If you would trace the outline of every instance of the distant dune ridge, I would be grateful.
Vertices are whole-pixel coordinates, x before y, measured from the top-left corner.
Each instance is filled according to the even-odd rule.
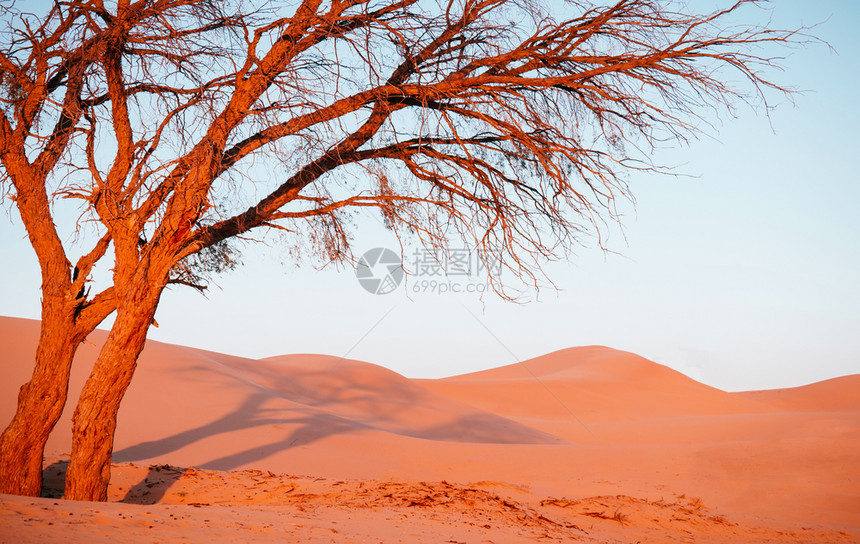
[[[671,369],[635,355],[599,346],[572,348],[503,367],[436,380],[414,380],[369,363],[321,355],[290,355],[254,360],[149,341],[119,414],[114,463],[198,468],[202,471],[254,470],[338,480],[389,482],[447,482],[452,496],[471,497],[468,485],[488,481],[530,496],[581,501],[590,496],[638,497],[622,503],[628,512],[646,511],[649,499],[683,495],[700,501],[721,515],[738,523],[771,523],[808,532],[809,541],[852,541],[860,533],[860,374],[791,389],[730,393],[701,384]],[[17,390],[30,374],[38,332],[37,321],[0,317],[0,426],[8,422],[14,410]],[[74,366],[68,406],[45,451],[49,461],[61,461],[70,449],[70,419],[78,393],[106,333],[96,331],[80,349]],[[133,468],[117,469],[111,495],[118,500],[131,493],[123,474],[139,475]],[[585,519],[609,519],[616,514],[594,515]],[[540,500],[541,508],[565,506]],[[430,492],[448,495],[443,485]],[[713,541],[733,542],[729,535]]]

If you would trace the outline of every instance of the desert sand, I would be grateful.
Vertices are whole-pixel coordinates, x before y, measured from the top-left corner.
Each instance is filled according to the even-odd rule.
[[[67,409],[47,445],[44,498],[0,496],[0,542],[495,542],[659,543],[664,542],[860,542],[860,374],[791,389],[730,393],[706,386],[666,367],[633,354],[597,346],[572,348],[497,369],[436,380],[412,380],[370,363],[320,355],[291,355],[255,360],[149,341],[119,414],[109,503],[61,501],[63,473],[70,448],[71,412],[105,333],[95,332],[76,357]],[[0,426],[12,418],[17,390],[30,374],[38,332],[38,321],[0,317]]]

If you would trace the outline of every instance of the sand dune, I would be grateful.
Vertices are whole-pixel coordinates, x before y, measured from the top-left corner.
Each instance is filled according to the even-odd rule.
[[[843,542],[860,536],[860,376],[849,376],[790,390],[730,393],[703,385],[671,369],[629,353],[596,346],[564,350],[505,367],[438,380],[412,380],[370,363],[319,355],[287,355],[258,361],[149,341],[119,415],[114,461],[120,464],[110,487],[113,500],[144,503],[255,504],[267,496],[271,507],[286,501],[295,511],[303,502],[285,498],[283,475],[304,475],[325,488],[304,498],[311,504],[329,509],[367,485],[378,487],[389,481],[418,490],[422,482],[447,482],[453,497],[481,496],[493,513],[494,497],[501,494],[535,519],[567,520],[557,527],[495,534],[528,541],[544,529],[562,541],[574,537],[567,526],[600,520],[602,534],[625,542],[690,531],[711,542],[752,542],[751,534],[768,535],[769,541]],[[12,416],[17,388],[28,378],[38,332],[38,322],[0,317],[0,425]],[[105,334],[98,331],[81,347],[73,371],[69,405],[45,452],[54,471],[61,471],[70,443],[70,419],[74,401]],[[473,523],[441,486],[426,495],[435,498],[422,506],[439,515],[415,520],[427,532],[446,516]],[[391,502],[382,492],[372,508],[411,520],[409,503]],[[602,496],[606,511],[623,508],[627,521],[598,516],[594,504]],[[268,492],[258,496],[255,475],[206,471],[265,471]],[[0,515],[0,529],[28,532]],[[26,508],[19,498],[6,498],[0,508]],[[169,465],[183,468],[171,473],[137,467]],[[684,527],[671,525],[673,517],[690,521]],[[46,511],[64,511],[65,506],[49,504]],[[353,527],[356,540],[367,527]],[[329,521],[344,520],[332,510]]]
[[[796,411],[825,412],[860,412],[860,375],[851,375],[831,379],[795,388],[779,389],[738,393],[738,396],[769,405],[777,410]]]
[[[599,346],[590,346],[563,350],[533,359],[495,369],[437,380],[422,382],[428,388],[454,398],[460,398],[494,412],[524,418],[542,418],[554,420],[566,420],[574,416],[586,423],[627,422],[676,417],[765,412],[768,406],[702,384],[676,371],[633,354]]]

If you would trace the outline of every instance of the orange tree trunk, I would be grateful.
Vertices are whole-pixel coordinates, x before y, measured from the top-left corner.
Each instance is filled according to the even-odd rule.
[[[83,388],[73,419],[73,436],[71,457],[66,476],[65,498],[74,500],[105,501],[110,477],[110,467],[118,412],[121,401],[131,381],[140,354],[144,346],[148,329],[154,316],[159,294],[149,296],[135,305],[117,310],[117,318]]]
[[[35,360],[35,367],[32,377],[19,391],[17,409],[11,422],[0,437],[0,493],[37,496],[41,493],[43,453],[48,437],[63,412],[68,392],[68,383],[73,356],[80,342],[75,333],[75,326],[72,312],[60,304],[46,304],[42,314],[41,332]]]
[[[17,192],[16,202],[29,239],[38,259],[41,273],[41,328],[32,377],[20,388],[15,416],[0,436],[0,493],[38,496],[41,491],[41,476],[44,448],[49,435],[62,414],[67,397],[69,375],[75,351],[87,333],[75,324],[75,298],[71,293],[71,268],[49,212],[51,208],[44,187],[44,176],[32,169],[22,157],[13,153],[2,156],[3,166],[14,183]]]

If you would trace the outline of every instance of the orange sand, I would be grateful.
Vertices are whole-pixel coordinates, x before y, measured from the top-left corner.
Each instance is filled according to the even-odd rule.
[[[373,364],[318,355],[290,355],[258,361],[149,341],[120,412],[109,504],[0,496],[0,542],[141,542],[289,540],[315,542],[532,542],[538,540],[596,542],[860,542],[860,374],[792,389],[732,394],[708,387],[668,368],[632,354],[601,347],[572,348],[510,366],[439,380],[411,380]],[[39,323],[0,316],[0,426],[13,414],[16,392],[30,372]],[[58,495],[70,443],[70,419],[76,397],[105,333],[96,332],[78,352],[66,411],[46,450],[46,494]]]

